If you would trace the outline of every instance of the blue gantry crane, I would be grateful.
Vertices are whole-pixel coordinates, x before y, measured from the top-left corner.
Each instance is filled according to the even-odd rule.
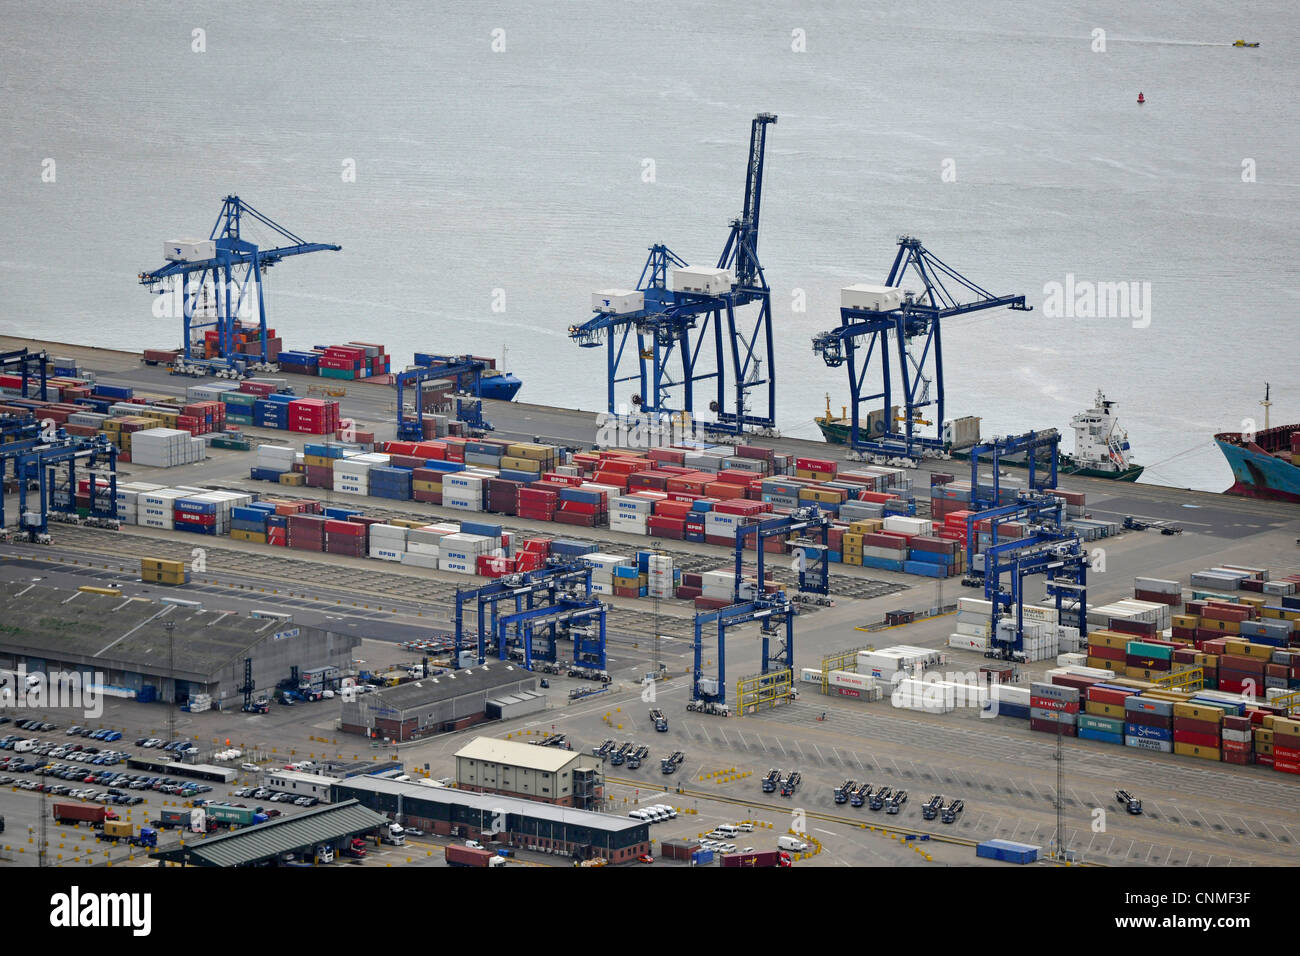
[[[829,530],[832,524],[832,517],[814,505],[797,509],[788,515],[770,516],[738,526],[735,533],[735,580],[733,598],[736,603],[761,595],[744,593],[746,587],[743,575],[746,539],[753,535],[756,539],[757,582],[765,581],[764,541],[769,538],[798,533],[802,536],[796,544],[801,559],[797,561],[798,592],[829,594]]]
[[[70,436],[60,428],[52,434],[42,430],[40,423],[34,419],[0,424],[0,434],[5,440],[0,446],[0,486],[4,480],[8,461],[13,461],[13,473],[17,481],[19,530],[33,540],[41,540],[47,535],[50,513],[76,515],[77,470],[80,465],[90,476],[88,518],[93,521],[116,521],[118,517],[116,498],[116,447],[102,434],[89,438]],[[38,510],[28,510],[28,485],[34,481],[38,484]],[[66,467],[66,494],[55,494],[60,488],[57,471]],[[0,492],[0,530],[5,527],[4,496]],[[99,479],[107,477],[107,488],[101,487]]]
[[[1003,457],[1018,454],[1025,454],[1028,477],[1027,490],[1032,493],[1040,493],[1057,488],[1058,476],[1060,435],[1054,428],[1042,431],[1032,431],[1019,436],[997,437],[989,442],[978,444],[970,449],[971,483],[971,509],[976,511],[997,507],[1001,502],[1000,462]],[[992,467],[991,485],[981,485],[979,481],[980,455],[990,454]],[[1045,461],[1039,457],[1041,452],[1047,452]]]
[[[793,621],[799,609],[780,591],[711,611],[698,612],[694,618],[692,698],[687,707],[689,711],[727,716],[730,712],[726,702],[726,633],[728,629],[757,621],[760,625],[761,653],[761,674],[765,675],[777,670],[793,669],[794,642]],[[717,678],[706,677],[703,670],[704,628],[709,625],[716,625],[717,641]],[[778,642],[776,648],[771,647],[773,639]]]
[[[1057,527],[1045,525],[1033,530],[1027,537],[996,543],[984,551],[985,596],[992,604],[990,642],[986,656],[1007,660],[1023,659],[1024,596],[1024,578],[1030,575],[1045,575],[1047,596],[1054,599],[1060,621],[1063,610],[1077,616],[1080,638],[1087,638],[1087,572],[1089,557],[1076,533]],[[998,623],[1004,612],[1014,616],[1014,629],[1000,631]],[[1001,585],[1004,574],[1009,576],[1009,590]]]
[[[477,664],[483,664],[487,658],[487,640],[498,634],[499,622],[509,613],[518,614],[541,607],[555,607],[562,597],[585,602],[591,598],[591,565],[566,563],[504,576],[475,588],[457,590],[455,599],[453,667],[459,667],[462,653],[468,649],[465,632],[464,615],[466,605],[474,603],[477,615]],[[498,656],[503,660],[508,658],[507,641],[500,641],[497,646]],[[500,602],[508,602],[505,611],[497,609]],[[513,603],[513,613],[508,607]]]
[[[470,355],[446,356],[416,353],[416,367],[395,374],[398,413],[397,432],[398,440],[419,441],[424,439],[424,417],[426,413],[424,390],[437,380],[452,380],[456,394],[456,418],[479,433],[494,430],[494,426],[483,418],[480,386],[483,373],[491,367],[487,361]],[[413,418],[407,416],[405,409],[407,388],[413,391]]]
[[[21,378],[21,392],[23,398],[34,398],[48,402],[47,377],[48,353],[43,351],[35,352],[23,348],[0,353],[0,374],[18,374]],[[38,383],[37,395],[28,394],[33,383]]]
[[[942,319],[1003,306],[1019,311],[1031,311],[1023,295],[996,296],[955,271],[927,250],[916,237],[899,236],[898,251],[883,286],[860,284],[841,289],[841,326],[814,336],[813,347],[829,367],[847,366],[851,399],[849,444],[852,450],[861,454],[918,459],[943,450],[941,433],[920,434],[919,426],[942,427],[945,411],[941,332]],[[903,286],[910,272],[921,285],[921,293],[906,291]],[[866,424],[862,420],[864,403],[871,403]],[[933,408],[933,419],[925,418],[928,408]],[[901,384],[901,391],[895,391],[895,377]]]
[[[665,245],[652,245],[635,290],[607,290],[593,294],[593,318],[569,328],[570,337],[582,348],[607,347],[607,408],[611,415],[622,415],[630,403],[638,416],[654,422],[693,421],[698,391],[711,384],[709,409],[717,418],[704,426],[726,435],[748,431],[773,432],[775,423],[776,387],[770,293],[758,256],[762,188],[767,127],[778,120],[775,114],[759,113],[752,121],[742,216],[732,221],[729,235],[715,267],[692,267]],[[634,382],[634,392],[619,406],[618,385]],[[740,311],[751,306],[757,314]]]
[[[240,315],[251,315],[255,306],[260,330],[260,352],[246,358],[266,365],[267,323],[263,292],[263,272],[288,257],[320,251],[340,251],[340,245],[308,242],[231,194],[223,200],[222,209],[207,241],[176,241],[165,244],[166,265],[156,270],[139,274],[139,281],[152,293],[167,293],[172,286],[167,279],[179,284],[183,308],[183,357],[192,366],[219,370],[236,369],[237,355],[234,338]],[[243,236],[245,217],[270,229],[283,244],[263,250]],[[218,357],[215,362],[203,358],[203,331],[209,328],[218,330]]]

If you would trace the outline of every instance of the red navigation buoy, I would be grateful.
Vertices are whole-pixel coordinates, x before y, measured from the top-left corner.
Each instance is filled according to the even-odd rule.
[[[1139,92],[1137,99],[1137,104],[1145,104],[1145,98],[1142,92]]]

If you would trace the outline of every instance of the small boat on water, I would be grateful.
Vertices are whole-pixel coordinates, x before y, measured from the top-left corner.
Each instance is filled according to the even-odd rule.
[[[1145,103],[1145,98],[1143,93],[1139,92],[1137,99],[1137,103],[1140,105]]]
[[[1254,48],[1258,48],[1260,45],[1259,41],[1251,42],[1240,40],[1235,41],[1233,45],[1235,47]]]

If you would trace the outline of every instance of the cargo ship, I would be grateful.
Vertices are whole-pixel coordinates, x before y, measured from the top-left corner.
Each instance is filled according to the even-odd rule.
[[[1300,423],[1264,429],[1250,438],[1239,432],[1215,434],[1214,439],[1233,471],[1234,483],[1225,493],[1246,497],[1300,503]]]
[[[521,380],[512,374],[501,370],[492,369],[484,372],[479,380],[478,397],[488,399],[504,401],[511,401],[519,390],[522,384]]]
[[[1099,389],[1094,407],[1080,412],[1073,417],[1071,425],[1075,433],[1075,449],[1073,455],[1061,453],[1057,473],[1128,482],[1136,481],[1145,468],[1133,462],[1130,456],[1130,446],[1126,431],[1119,427],[1113,408],[1116,403],[1109,401]],[[843,414],[838,418],[833,418],[828,394],[825,415],[814,419],[827,442],[847,445],[852,422]],[[1026,467],[1023,456],[1001,458],[999,463],[1012,467]],[[969,459],[969,452],[949,448],[953,459]],[[878,417],[873,413],[872,422]]]

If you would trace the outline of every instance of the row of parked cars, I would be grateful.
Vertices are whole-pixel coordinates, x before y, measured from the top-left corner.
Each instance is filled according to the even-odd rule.
[[[10,734],[0,738],[0,750],[8,750],[22,756],[24,762],[39,766],[46,762],[38,758],[50,757],[69,760],[74,762],[110,766],[123,762],[131,755],[127,752],[115,750],[103,750],[94,746],[79,744],[62,744],[56,741],[47,741],[37,738],[25,738],[20,735]]]
[[[96,729],[74,725],[65,732],[66,736],[80,736],[112,743],[123,738],[123,734],[119,731],[108,729]]]
[[[302,795],[297,795],[287,792],[277,791],[267,788],[250,786],[237,788],[231,792],[233,797],[247,797],[259,800],[266,800],[273,803],[291,803],[296,806],[305,807],[315,806],[320,802],[318,798]]]
[[[188,798],[211,791],[212,787],[200,783],[144,774],[129,774],[114,770],[96,770],[64,763],[29,762],[25,755],[5,758],[0,757],[0,787],[16,784],[22,789],[125,805],[135,805],[143,800],[127,794],[126,790],[151,791]],[[106,792],[111,799],[102,799],[103,795],[92,789],[79,790],[56,784],[49,778],[95,785],[108,788]],[[44,781],[33,779],[17,781],[11,774],[20,772],[32,774],[34,778],[45,777]]]
[[[14,726],[21,729],[33,731],[46,732],[57,729],[57,725],[51,722],[28,718],[20,719],[14,721]],[[7,716],[0,715],[0,726],[8,723],[13,719]]]

